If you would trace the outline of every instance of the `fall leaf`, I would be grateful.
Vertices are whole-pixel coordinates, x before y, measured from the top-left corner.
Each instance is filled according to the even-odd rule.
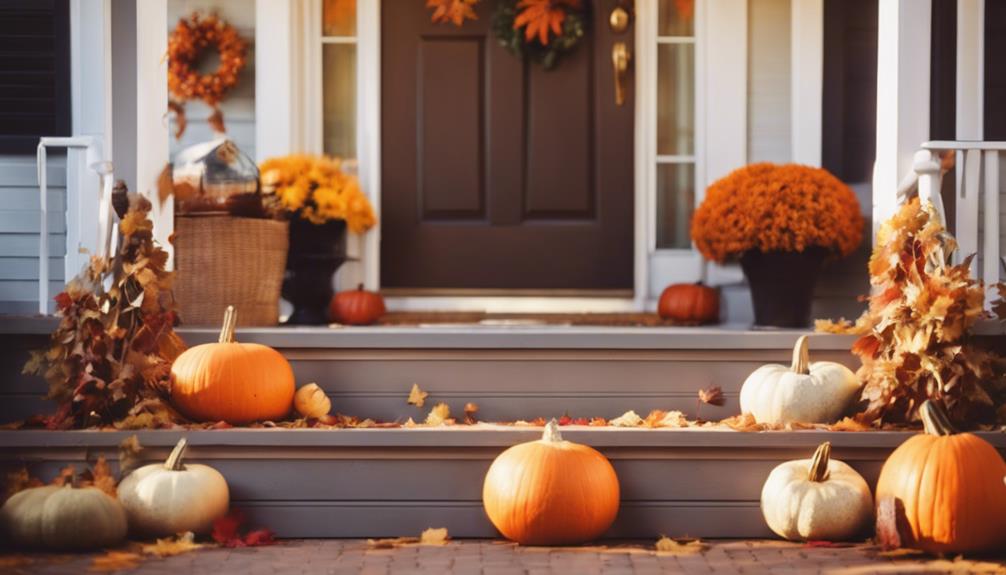
[[[580,0],[518,0],[517,7],[520,11],[514,20],[513,26],[514,30],[524,27],[525,41],[530,42],[536,39],[543,46],[548,46],[550,39],[549,33],[556,37],[562,35],[562,27],[568,10],[574,9],[578,10],[581,6]]]
[[[134,552],[111,550],[102,555],[94,558],[89,569],[96,572],[112,572],[129,570],[137,568],[143,559],[142,555]]]
[[[76,477],[76,470],[74,464],[69,464],[62,468],[50,483],[52,485],[59,486],[72,485]]]
[[[153,555],[162,558],[187,553],[207,546],[195,542],[195,535],[191,532],[186,532],[176,535],[178,536],[158,539],[153,544],[142,544],[141,549],[144,554]]]
[[[450,419],[450,411],[449,406],[445,403],[439,403],[432,408],[425,421],[425,425],[436,426],[443,425],[452,423],[453,420]]]
[[[467,402],[464,407],[464,423],[470,425],[477,423],[476,416],[479,410],[479,406],[473,402]]]
[[[654,545],[658,555],[692,555],[704,552],[708,547],[698,539],[686,539],[688,538],[676,539],[670,538],[666,536],[661,536]]]
[[[830,431],[843,431],[854,432],[869,431],[873,429],[870,425],[865,424],[854,418],[846,417],[828,427]]]
[[[226,134],[226,130],[222,110],[218,107],[214,105],[212,114],[207,118],[207,122],[213,131],[219,134]]]
[[[430,393],[423,391],[415,382],[410,391],[408,398],[407,403],[414,405],[417,407],[423,407],[426,399]]]
[[[420,544],[422,545],[441,546],[447,544],[448,532],[447,528],[428,528],[423,531],[420,537]]]
[[[22,466],[19,470],[8,473],[6,479],[6,488],[3,499],[0,502],[1,504],[15,494],[25,489],[44,485],[40,480],[31,476],[26,466]]]
[[[727,402],[720,386],[712,386],[698,391],[698,398],[701,403],[716,406],[723,406]]]
[[[171,163],[167,163],[160,173],[157,180],[158,198],[160,204],[163,205],[166,200],[173,195],[173,171]]]
[[[220,546],[231,548],[267,545],[275,543],[272,532],[266,529],[253,530],[241,536],[241,528],[246,520],[245,514],[240,509],[231,509],[227,514],[214,521],[211,536]]]
[[[679,428],[688,426],[687,419],[681,411],[674,410],[669,412],[661,410],[652,410],[643,421],[643,425],[651,428],[672,427]]]
[[[91,486],[96,487],[104,492],[113,498],[117,497],[117,491],[116,487],[117,483],[115,476],[113,475],[105,457],[101,454],[91,469],[84,472],[80,481],[80,486]]]
[[[445,23],[449,22],[459,27],[463,24],[465,20],[478,20],[477,16],[474,10],[474,7],[478,0],[426,0],[426,7],[434,10],[430,20],[434,23]]]
[[[389,549],[401,547],[409,545],[413,545],[418,543],[420,539],[416,537],[399,537],[395,538],[367,539],[368,546],[375,549]]]
[[[119,443],[118,457],[120,478],[125,476],[134,469],[138,467],[141,461],[140,455],[143,449],[137,437],[134,433]]]
[[[619,427],[637,427],[643,424],[643,419],[637,414],[633,410],[629,410],[620,416],[607,422],[612,426]]]

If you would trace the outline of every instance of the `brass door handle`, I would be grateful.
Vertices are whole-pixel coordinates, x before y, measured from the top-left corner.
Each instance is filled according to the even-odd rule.
[[[624,83],[631,57],[629,50],[625,42],[618,41],[613,44],[612,51],[612,56],[613,72],[615,92],[615,102],[616,106],[620,106],[624,105],[625,97],[625,90]]]

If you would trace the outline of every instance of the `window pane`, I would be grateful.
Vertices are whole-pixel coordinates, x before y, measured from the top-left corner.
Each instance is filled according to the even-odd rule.
[[[662,44],[658,46],[657,129],[657,153],[661,155],[692,155],[694,151],[694,80],[695,76],[694,53],[694,44]]]
[[[355,36],[356,32],[356,0],[324,0],[323,11],[323,36]]]
[[[657,164],[657,249],[691,249],[690,231],[690,222],[694,207],[695,195],[695,164]]]
[[[659,6],[658,29],[658,36],[694,36],[694,14],[695,0],[660,0]]]
[[[324,44],[323,49],[323,75],[324,153],[345,158],[356,158],[356,47],[352,44]]]

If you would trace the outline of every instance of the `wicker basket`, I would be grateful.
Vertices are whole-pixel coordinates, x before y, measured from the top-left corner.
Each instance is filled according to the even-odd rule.
[[[182,322],[187,325],[220,325],[227,305],[234,305],[238,312],[238,326],[269,326],[278,324],[280,291],[285,269],[288,246],[288,223],[274,220],[232,217],[228,215],[180,215],[175,218],[175,269],[179,272],[175,277],[174,292]]]

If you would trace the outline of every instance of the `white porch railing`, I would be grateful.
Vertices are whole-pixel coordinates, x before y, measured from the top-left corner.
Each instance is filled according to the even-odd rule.
[[[917,178],[919,196],[922,201],[931,201],[945,225],[946,213],[940,193],[943,173],[941,158],[943,152],[955,152],[954,232],[959,248],[954,257],[958,263],[971,254],[978,254],[972,262],[972,273],[988,286],[994,285],[1000,281],[1000,188],[999,184],[1000,164],[1000,153],[1006,150],[1006,142],[960,141],[929,141],[915,154],[913,169]],[[982,217],[982,227],[978,227],[980,213]],[[986,307],[990,303],[986,296]]]
[[[85,163],[87,167],[95,171],[100,177],[99,194],[100,209],[98,213],[99,244],[96,249],[97,255],[102,256],[109,253],[111,248],[111,233],[112,213],[111,200],[113,177],[113,167],[111,163],[103,160],[101,139],[91,136],[76,136],[72,137],[41,137],[37,149],[37,169],[40,199],[39,258],[39,314],[46,316],[50,299],[49,288],[49,270],[48,266],[49,254],[47,168],[47,148],[81,149],[86,151]],[[86,197],[77,190],[81,197]]]

